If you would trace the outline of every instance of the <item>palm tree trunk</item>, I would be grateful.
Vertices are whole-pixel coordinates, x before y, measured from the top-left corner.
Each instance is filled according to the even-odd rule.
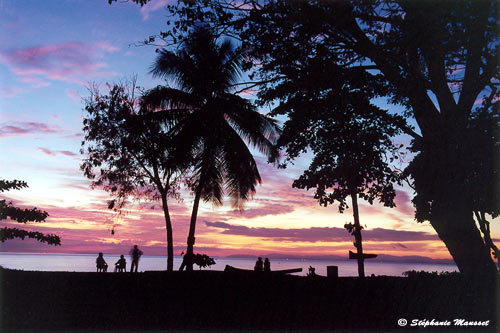
[[[194,255],[195,233],[197,216],[202,189],[203,179],[203,171],[202,173],[198,187],[197,187],[194,201],[190,223],[190,227],[188,236],[187,241],[187,250],[184,259],[183,263],[185,264],[187,271],[192,271],[194,262],[193,261]]]
[[[166,227],[167,235],[167,271],[173,271],[173,261],[174,257],[173,250],[173,236],[172,225],[167,202],[167,192],[161,193],[162,204],[164,215]]]
[[[356,191],[351,191],[351,195],[353,207],[354,226],[355,247],[356,245],[357,251],[358,270],[358,274],[360,278],[365,278],[364,263],[362,243],[361,228],[359,218],[359,213],[358,208],[357,195]]]

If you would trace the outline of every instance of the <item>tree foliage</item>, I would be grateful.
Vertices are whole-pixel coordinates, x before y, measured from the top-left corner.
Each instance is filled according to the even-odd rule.
[[[399,181],[399,174],[388,164],[397,158],[397,149],[390,138],[399,133],[399,128],[392,123],[403,121],[400,117],[390,114],[371,104],[367,95],[357,92],[332,90],[322,96],[318,95],[314,99],[314,107],[311,108],[310,102],[302,97],[312,94],[311,89],[294,91],[293,96],[276,108],[275,112],[282,110],[292,110],[293,116],[285,124],[285,129],[278,142],[279,146],[285,148],[288,162],[306,149],[314,154],[308,169],[292,183],[293,187],[304,189],[315,188],[315,197],[321,205],[326,206],[338,202],[340,213],[347,207],[347,197],[352,199],[354,223],[345,224],[345,228],[355,237],[354,245],[358,251],[359,276],[364,278],[363,252],[360,221],[358,212],[357,197],[362,198],[372,204],[376,198],[387,207],[394,207],[395,190],[392,184]]]
[[[182,165],[173,160],[168,138],[168,132],[175,122],[174,117],[161,121],[149,116],[149,111],[141,110],[135,79],[128,83],[112,85],[107,94],[103,94],[95,87],[91,87],[91,96],[86,100],[85,107],[87,114],[83,121],[84,127],[85,139],[82,143],[82,152],[85,156],[81,168],[86,177],[93,180],[91,186],[101,188],[110,193],[112,199],[108,203],[108,209],[121,210],[131,199],[151,201],[161,201],[166,223],[167,235],[168,269],[173,270],[173,256],[172,229],[168,207],[167,198],[171,197],[178,198],[179,179]]]
[[[39,210],[35,207],[30,209],[17,207],[13,206],[12,202],[7,202],[4,198],[0,202],[0,220],[10,220],[25,224],[29,222],[44,222],[49,215],[46,211]],[[19,238],[24,240],[26,238],[35,239],[40,242],[50,245],[61,245],[59,236],[52,234],[45,234],[38,232],[22,230],[17,228],[4,227],[0,229],[0,241],[4,242],[11,239]],[[6,180],[0,180],[0,192],[3,192],[11,190],[17,190],[28,187],[27,183],[23,181],[15,180],[10,181]]]
[[[142,115],[138,105],[137,88],[134,82],[127,84],[116,84],[110,87],[109,94],[102,94],[96,86],[90,88],[90,96],[85,103],[85,110],[87,114],[83,121],[83,130],[85,134],[85,139],[82,143],[81,153],[86,155],[81,167],[86,177],[93,180],[92,187],[101,187],[112,195],[114,200],[108,203],[110,209],[121,209],[130,197],[140,199],[159,200],[162,191],[175,193],[175,186],[169,186],[175,171],[166,141],[168,129],[164,125]]]
[[[351,96],[352,100],[343,99],[343,110],[332,110],[325,106],[325,112],[321,112],[318,107],[306,117],[295,117],[286,122],[284,132],[278,143],[285,145],[288,158],[297,154],[297,150],[305,150],[309,148],[314,155],[309,167],[292,185],[298,188],[316,188],[315,197],[323,207],[338,201],[341,213],[347,206],[346,199],[353,191],[371,204],[377,199],[386,206],[393,207],[395,192],[392,184],[398,181],[398,175],[389,164],[397,156],[397,149],[392,142],[391,138],[398,133],[398,129],[383,118],[392,118],[386,112],[370,104],[368,100],[360,96]],[[373,117],[365,118],[362,113],[378,113],[382,116],[374,121]],[[290,128],[295,133],[303,133],[300,135],[291,135]],[[297,131],[297,126],[302,126],[302,131]],[[296,121],[300,124],[291,124]]]

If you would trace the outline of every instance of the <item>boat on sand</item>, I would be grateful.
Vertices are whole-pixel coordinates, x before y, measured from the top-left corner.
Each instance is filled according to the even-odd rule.
[[[273,270],[269,272],[265,272],[257,271],[246,269],[238,268],[228,265],[226,265],[224,271],[224,272],[235,273],[245,273],[260,274],[264,273],[279,274],[286,274],[302,272],[302,268],[296,268],[280,270]]]

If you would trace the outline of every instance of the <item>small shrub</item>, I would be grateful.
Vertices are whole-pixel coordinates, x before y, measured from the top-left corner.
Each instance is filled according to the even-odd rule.
[[[216,263],[214,259],[205,254],[195,254],[194,258],[194,262],[200,269],[214,265]]]

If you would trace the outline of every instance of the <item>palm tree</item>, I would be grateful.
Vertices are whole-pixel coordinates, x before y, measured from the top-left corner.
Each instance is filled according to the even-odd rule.
[[[202,28],[197,28],[191,34],[181,50],[175,53],[162,49],[150,72],[156,77],[172,79],[177,88],[160,86],[148,92],[143,98],[143,103],[153,110],[160,111],[155,114],[175,115],[176,123],[170,134],[175,155],[179,158],[190,159],[194,172],[194,181],[191,186],[195,194],[185,257],[187,270],[192,270],[194,251],[196,222],[200,200],[222,206],[224,196],[228,195],[232,200],[233,206],[241,209],[244,202],[255,193],[255,187],[261,180],[257,165],[246,143],[248,143],[270,158],[273,153],[273,144],[280,133],[275,121],[259,113],[249,101],[231,93],[231,89],[240,77],[241,73],[242,54],[235,51],[231,42],[226,40],[219,44],[212,33]]]

